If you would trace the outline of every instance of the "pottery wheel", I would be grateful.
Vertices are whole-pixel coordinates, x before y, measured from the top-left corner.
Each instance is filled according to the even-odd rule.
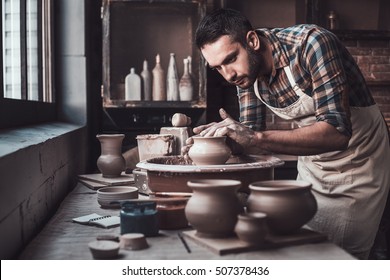
[[[224,165],[192,165],[181,156],[169,156],[153,158],[149,160],[138,162],[137,167],[150,171],[173,172],[191,173],[206,172],[232,172],[249,170],[265,168],[276,167],[283,165],[283,161],[276,157],[268,155],[247,155],[243,156],[232,156]]]

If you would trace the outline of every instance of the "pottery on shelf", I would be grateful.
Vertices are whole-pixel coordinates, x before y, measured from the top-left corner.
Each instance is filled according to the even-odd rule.
[[[184,72],[179,82],[179,89],[180,101],[189,101],[193,100],[193,93],[194,89],[192,76],[191,76],[189,68],[189,61],[187,58],[183,60],[184,66]]]
[[[194,142],[188,152],[188,155],[195,165],[217,165],[224,164],[228,160],[231,155],[231,150],[226,144],[226,136],[192,136]]]
[[[125,136],[124,134],[99,134],[95,137],[100,141],[101,147],[101,154],[97,161],[97,166],[101,173],[103,177],[109,178],[118,177],[120,176],[123,170],[125,170],[126,163],[124,158],[122,154],[122,142]]]
[[[167,101],[178,101],[179,99],[179,81],[177,68],[176,63],[175,55],[174,53],[170,53],[170,57],[168,69],[167,74]]]
[[[311,184],[305,181],[289,180],[276,180],[272,181],[260,181],[249,184],[250,193],[247,206],[248,212],[263,212],[267,214],[268,224],[270,231],[276,234],[289,234],[298,230],[313,217],[317,210],[317,203],[315,198],[311,192]]]
[[[146,101],[151,101],[152,99],[152,77],[151,73],[148,68],[148,64],[147,60],[144,60],[143,65],[143,69],[141,73],[143,89],[143,97],[142,99]]]
[[[196,235],[208,238],[217,238],[226,237],[234,235],[234,230],[237,220],[237,215],[243,212],[243,207],[240,203],[237,196],[237,191],[241,186],[241,182],[236,180],[204,179],[206,180],[198,180],[188,181],[188,186],[192,189],[193,194],[186,204],[185,210],[185,214],[188,221],[193,228],[196,229]]]
[[[167,97],[166,93],[165,74],[165,73],[161,65],[160,56],[158,53],[156,57],[156,62],[155,66],[152,71],[152,97],[153,101],[166,101]]]
[[[140,101],[141,99],[141,77],[137,74],[135,72],[135,68],[130,68],[130,73],[126,76],[125,81],[125,96],[126,100],[136,101]]]
[[[239,239],[245,242],[255,245],[259,245],[263,244],[268,233],[267,219],[267,215],[265,213],[257,212],[250,213],[243,213],[238,215],[238,220],[235,227],[235,232]]]

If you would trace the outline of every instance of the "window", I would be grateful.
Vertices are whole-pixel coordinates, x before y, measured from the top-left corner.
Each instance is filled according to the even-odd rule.
[[[2,90],[0,94],[0,128],[36,123],[46,121],[53,120],[55,116],[53,81],[52,20],[52,0],[2,0],[1,9],[2,18],[1,33],[1,43],[2,47],[1,66],[2,70],[1,83]]]

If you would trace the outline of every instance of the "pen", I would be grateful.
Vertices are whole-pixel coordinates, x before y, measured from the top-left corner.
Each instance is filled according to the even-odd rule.
[[[186,249],[188,253],[191,253],[191,251],[187,243],[181,233],[178,233],[178,236]]]

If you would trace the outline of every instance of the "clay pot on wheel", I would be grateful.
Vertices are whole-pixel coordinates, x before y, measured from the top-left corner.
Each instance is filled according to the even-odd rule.
[[[124,134],[101,134],[96,136],[100,142],[101,146],[101,154],[97,161],[97,166],[100,171],[104,177],[110,178],[115,177],[119,177],[125,168],[126,163],[121,151],[122,146],[122,142],[125,136]]]
[[[248,212],[263,212],[267,214],[268,220],[268,224],[270,231],[276,234],[289,234],[298,230],[313,217],[317,210],[317,203],[311,191],[311,184],[305,181],[287,180],[276,180],[272,181],[260,181],[249,184],[250,194],[248,198]]]
[[[193,196],[189,199],[185,208],[185,214],[188,221],[196,230],[196,234],[201,237],[214,238],[233,236],[234,232],[234,228],[237,221],[237,215],[243,212],[243,208],[238,199],[237,195],[237,191],[241,186],[241,182],[236,180],[203,179],[205,180],[193,180],[188,182],[188,186],[193,190]]]
[[[224,164],[228,160],[231,155],[231,150],[226,144],[226,136],[209,136],[211,137],[192,136],[194,142],[192,146],[188,151],[188,155],[191,159],[196,165],[213,165]]]

